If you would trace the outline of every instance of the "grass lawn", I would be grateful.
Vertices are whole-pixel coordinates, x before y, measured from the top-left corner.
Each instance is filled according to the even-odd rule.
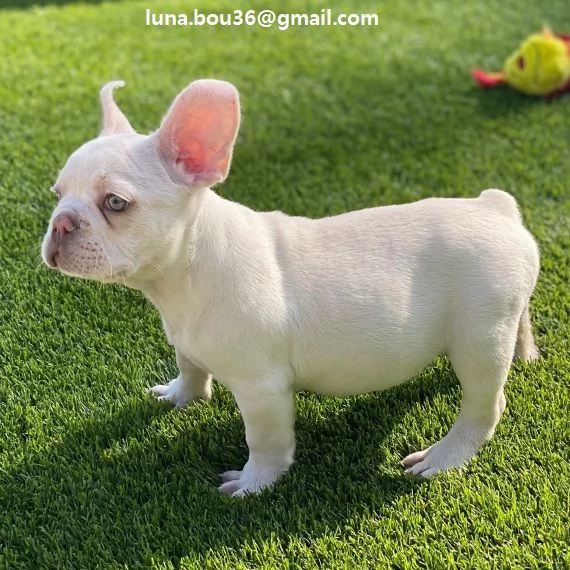
[[[523,38],[549,21],[556,31],[570,33],[569,0],[531,1],[397,0],[293,1],[279,11],[316,12],[333,5],[335,11],[378,13],[379,26],[290,29],[284,32],[256,27],[153,28],[144,26],[145,10],[224,12],[272,7],[268,1],[130,1],[73,3],[62,0],[2,0],[0,7],[0,447],[0,569],[169,568],[199,569],[422,568],[570,568],[570,392],[570,95],[550,104],[503,89],[482,92],[468,75],[473,66],[495,71]],[[299,394],[296,465],[271,491],[241,500],[231,500],[216,491],[219,473],[242,465],[247,458],[242,421],[230,393],[216,385],[213,400],[176,413],[147,395],[147,387],[175,376],[175,357],[163,334],[158,314],[138,292],[65,277],[42,266],[38,250],[54,201],[49,189],[69,153],[98,132],[98,88],[109,79],[124,78],[128,86],[116,96],[133,125],[143,133],[155,129],[174,96],[192,79],[216,76],[236,83],[242,95],[243,120],[230,177],[218,192],[253,207],[316,217],[374,205],[399,203],[431,196],[474,196],[487,187],[505,188],[519,200],[526,221],[542,250],[542,271],[530,311],[543,357],[535,364],[514,364],[506,391],[508,407],[493,440],[465,470],[422,481],[404,476],[398,460],[440,438],[450,427],[459,408],[460,386],[442,357],[409,384],[387,392],[351,398],[330,398]]]

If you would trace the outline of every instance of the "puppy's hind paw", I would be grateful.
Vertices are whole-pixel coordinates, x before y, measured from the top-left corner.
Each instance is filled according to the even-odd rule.
[[[445,470],[460,468],[474,456],[479,446],[470,442],[442,440],[424,450],[413,453],[407,456],[401,463],[405,468],[405,472],[408,474],[429,478]]]

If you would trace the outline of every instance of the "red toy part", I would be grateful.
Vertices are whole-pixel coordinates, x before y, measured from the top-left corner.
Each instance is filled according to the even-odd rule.
[[[568,46],[570,50],[570,35],[566,34],[558,34],[557,37],[562,40],[568,45]]]
[[[482,88],[491,88],[505,83],[504,75],[502,72],[494,73],[488,73],[480,69],[472,70],[472,75]]]

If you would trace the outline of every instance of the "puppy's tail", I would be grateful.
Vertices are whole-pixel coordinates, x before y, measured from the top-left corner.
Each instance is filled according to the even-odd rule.
[[[489,189],[484,191],[480,194],[479,199],[483,201],[483,203],[495,211],[499,212],[511,219],[519,221],[522,221],[521,214],[517,203],[514,197],[504,191],[496,189]]]

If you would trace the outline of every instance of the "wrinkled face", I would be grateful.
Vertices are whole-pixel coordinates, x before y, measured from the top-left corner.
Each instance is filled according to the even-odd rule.
[[[120,134],[91,140],[71,155],[53,187],[58,203],[52,214],[49,226],[43,241],[42,256],[46,264],[69,275],[107,281],[122,281],[150,265],[158,266],[169,255],[168,246],[190,221],[185,217],[192,193],[172,182],[163,168],[150,168],[147,160],[145,172],[141,171],[140,160],[145,153],[152,154],[150,138],[135,134]]]
[[[121,84],[116,82],[106,85],[101,92],[103,112],[103,129],[100,137],[85,144],[70,156],[53,187],[58,203],[53,212],[42,246],[42,258],[47,265],[69,275],[102,281],[129,284],[154,273],[164,274],[164,268],[178,260],[182,251],[184,237],[195,213],[196,197],[201,190],[223,180],[228,172],[231,154],[239,123],[239,105],[237,91],[228,83],[211,80],[193,82],[177,97],[158,131],[150,136],[137,135],[112,99],[112,90]]]

